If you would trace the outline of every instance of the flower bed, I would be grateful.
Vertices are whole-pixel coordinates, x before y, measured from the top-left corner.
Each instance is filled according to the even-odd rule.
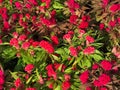
[[[1,20],[0,29],[0,90],[120,90],[120,63],[120,30],[120,4],[119,0],[91,0],[93,1],[87,0],[17,0],[0,0],[0,22]]]

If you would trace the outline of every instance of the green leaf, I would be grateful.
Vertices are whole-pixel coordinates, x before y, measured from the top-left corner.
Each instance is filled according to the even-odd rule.
[[[62,58],[62,60],[64,60],[68,59],[69,54],[69,50],[66,48],[60,48],[55,51],[55,52],[61,56]]]
[[[53,7],[55,9],[63,9],[64,8],[63,4],[62,4],[58,2],[54,2]]]
[[[65,72],[65,73],[69,73],[68,74],[72,72],[72,67],[70,67],[66,69]]]
[[[10,73],[15,80],[18,78],[19,78],[17,74],[19,72],[10,72]]]
[[[28,51],[22,50],[21,51],[21,56],[24,63],[27,64],[34,63],[35,61],[33,57],[32,57]]]
[[[99,62],[99,61],[104,59],[101,55],[97,54],[93,54],[89,56],[92,57],[95,61]]]
[[[77,64],[82,68],[87,68],[91,67],[91,63],[90,60],[85,57],[86,58],[84,58]]]
[[[56,85],[58,86],[53,90],[61,90],[61,86],[60,85]]]
[[[14,48],[12,47],[6,47],[3,52],[2,55],[2,59],[3,57],[5,59],[5,63],[9,61],[10,60],[14,59],[16,56],[16,52],[18,51]]]
[[[97,48],[99,48],[103,46],[105,44],[101,43],[92,43],[91,45]]]

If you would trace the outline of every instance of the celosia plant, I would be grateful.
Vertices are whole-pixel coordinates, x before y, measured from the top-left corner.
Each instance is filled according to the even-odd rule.
[[[120,81],[119,72],[120,64],[119,66],[120,52],[120,46],[119,48],[120,40],[119,38],[120,36],[119,28],[120,24],[120,4],[119,0],[91,0],[93,1],[87,0],[17,0],[0,0],[0,22],[1,20],[0,29],[0,65],[0,90],[58,90],[114,90],[112,89],[118,90]]]

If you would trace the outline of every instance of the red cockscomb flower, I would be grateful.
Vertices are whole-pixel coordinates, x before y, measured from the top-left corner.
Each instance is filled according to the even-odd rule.
[[[114,4],[110,6],[110,10],[111,12],[115,12],[119,10],[120,8],[120,4]]]
[[[95,41],[93,37],[89,36],[86,36],[86,43],[89,44],[94,42]]]
[[[94,86],[99,87],[103,85],[97,80],[96,80],[93,82]]]
[[[59,43],[58,37],[56,36],[51,36],[51,41],[52,39],[53,44],[58,45]]]
[[[21,41],[25,41],[27,37],[25,34],[23,34],[19,36],[18,40]]]
[[[70,23],[75,24],[76,24],[76,21],[78,17],[77,15],[71,15],[70,17],[70,21],[69,19]]]
[[[110,76],[106,75],[107,74],[103,74],[99,76],[98,81],[102,84],[100,85],[105,85],[109,82],[110,82],[111,79]]]
[[[22,83],[21,79],[19,78],[17,78],[14,83],[15,87],[17,88],[21,87]]]
[[[102,0],[103,7],[106,7],[108,4],[110,0]]]
[[[2,44],[2,39],[0,39],[0,44]]]
[[[39,46],[46,50],[48,53],[53,53],[54,51],[54,49],[52,45],[48,42],[44,40],[42,40],[41,42],[40,40]]]
[[[80,81],[84,84],[87,83],[89,76],[89,72],[87,71],[83,71],[85,72],[81,73],[80,77]]]
[[[29,74],[31,74],[32,70],[34,69],[34,65],[32,64],[28,64],[26,65],[24,70]]]
[[[69,81],[66,81],[62,83],[62,90],[68,90],[69,89],[71,85]]]
[[[117,22],[117,20],[112,21],[112,19],[109,23],[110,28],[111,27],[115,27],[115,26]]]
[[[95,63],[94,65],[93,63],[92,69],[95,70],[99,68],[99,65]]]
[[[12,38],[10,41],[10,45],[15,47],[17,50],[19,47],[18,40],[16,38]]]
[[[28,42],[23,42],[22,45],[22,49],[26,50],[30,47],[30,43]]]
[[[104,59],[101,63],[102,68],[105,70],[111,70],[112,69],[112,65],[110,61],[105,60]]]
[[[70,50],[70,54],[75,57],[77,57],[78,53],[76,48],[72,46],[68,49]]]
[[[100,23],[99,27],[101,31],[102,30],[103,30],[105,26],[103,23]]]
[[[39,42],[37,41],[33,41],[32,44],[33,47],[37,47],[39,44]]]
[[[82,21],[79,26],[80,29],[84,29],[88,28],[89,23],[85,21]]]
[[[26,88],[26,90],[38,90],[36,88],[28,87],[30,88]]]
[[[109,90],[105,87],[100,87],[100,90]]]
[[[83,53],[86,55],[94,53],[95,49],[94,47],[90,46],[86,48],[83,50]]]
[[[92,88],[90,87],[86,87],[86,90],[92,90]]]
[[[46,68],[48,76],[51,77],[51,76],[56,80],[57,79],[57,75],[53,68],[53,65],[51,64],[46,67]]]
[[[21,10],[22,8],[22,4],[21,3],[17,1],[16,3],[15,1],[15,5],[17,9]]]

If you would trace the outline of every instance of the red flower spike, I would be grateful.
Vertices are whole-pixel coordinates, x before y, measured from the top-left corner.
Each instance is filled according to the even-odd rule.
[[[93,37],[89,36],[86,36],[86,41],[89,43],[93,43],[95,41]]]
[[[110,76],[106,75],[107,74],[103,74],[99,76],[98,81],[102,84],[100,85],[105,85],[111,81],[111,80]]]
[[[22,49],[27,50],[28,50],[29,46],[30,48],[30,43],[28,42],[23,42],[22,45]]]
[[[16,47],[14,48],[19,49],[19,47],[18,40],[16,38],[12,38],[10,41],[10,45]]]
[[[115,26],[117,22],[117,20],[112,21],[112,19],[109,23],[110,28],[111,27],[115,27]]]
[[[95,48],[91,46],[88,47],[83,50],[83,53],[86,55],[93,54],[95,50]]]
[[[105,26],[103,23],[100,23],[99,27],[101,31],[102,30],[103,30]]]
[[[87,83],[88,77],[89,79],[89,74],[88,69],[86,72],[85,70],[82,74],[81,72],[80,79],[80,80],[83,84]]]
[[[69,89],[71,85],[69,81],[66,81],[62,83],[62,90],[68,90]]]
[[[22,83],[21,79],[19,78],[17,78],[14,83],[15,87],[17,88],[21,87]]]
[[[103,85],[97,80],[96,80],[93,82],[94,86],[99,87]]]
[[[36,88],[28,87],[30,88],[26,88],[26,90],[38,90]]]
[[[92,88],[90,87],[86,87],[86,90],[92,90]]]
[[[21,41],[25,41],[27,37],[25,34],[23,34],[19,36],[18,40]]]
[[[78,53],[76,48],[72,46],[68,49],[70,50],[70,54],[75,57],[77,57]]]
[[[112,65],[110,61],[104,60],[100,63],[101,65],[101,67],[105,70],[111,70],[112,69]]]
[[[94,65],[93,63],[92,69],[95,70],[99,68],[99,65],[95,63]]]
[[[84,21],[82,21],[79,26],[80,29],[84,29],[88,28],[89,24],[88,22]]]
[[[77,15],[71,15],[70,17],[70,21],[69,19],[70,23],[74,24],[78,23],[76,21],[78,17]]]
[[[54,45],[58,45],[59,43],[58,37],[56,36],[51,36],[51,39]]]
[[[54,79],[55,81],[57,78],[57,73],[54,71],[53,66],[53,65],[51,64],[46,67],[46,68],[48,76],[51,77],[51,75]]]
[[[16,3],[15,1],[15,5],[18,10],[21,10],[22,8],[22,4],[21,3],[17,1]]]
[[[26,65],[24,70],[29,74],[31,74],[32,70],[34,69],[34,65],[32,64],[28,64]]]
[[[50,53],[50,54],[54,52],[54,49],[52,45],[48,42],[44,40],[42,40],[41,42],[40,40],[39,46],[44,49],[49,53]]]
[[[110,9],[110,11],[114,13],[115,12],[119,10],[120,8],[120,4],[115,4],[111,5],[109,9]]]
[[[105,87],[100,87],[100,90],[109,90]]]

